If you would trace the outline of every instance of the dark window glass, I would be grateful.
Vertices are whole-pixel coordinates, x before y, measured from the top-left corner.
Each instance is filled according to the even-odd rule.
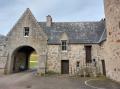
[[[79,67],[80,66],[80,62],[78,61],[77,60],[76,67]]]
[[[68,41],[64,40],[62,42],[62,50],[65,51],[67,50],[67,42]]]
[[[24,36],[29,36],[29,27],[24,27]]]

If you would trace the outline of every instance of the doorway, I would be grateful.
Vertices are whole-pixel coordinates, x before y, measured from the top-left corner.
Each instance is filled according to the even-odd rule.
[[[69,60],[61,60],[61,73],[64,74],[69,74]]]
[[[105,60],[101,60],[102,64],[103,75],[107,76],[106,75],[106,69],[105,64]]]
[[[91,57],[91,50],[92,46],[85,46],[86,56],[86,63],[91,63],[92,62]]]

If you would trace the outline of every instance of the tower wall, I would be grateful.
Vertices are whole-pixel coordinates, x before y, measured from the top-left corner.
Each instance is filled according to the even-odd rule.
[[[120,81],[120,75],[119,77],[120,73],[120,0],[104,0],[105,12],[106,22],[107,36],[107,40],[105,46],[106,46],[105,51],[106,49],[105,59],[106,57],[106,69],[107,77],[109,77],[114,80],[119,81]]]

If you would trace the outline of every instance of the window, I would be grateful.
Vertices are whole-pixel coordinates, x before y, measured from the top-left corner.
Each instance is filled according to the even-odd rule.
[[[29,36],[29,27],[24,27],[24,35],[25,37]]]
[[[93,59],[93,63],[96,68],[96,61],[97,60]]]
[[[62,40],[62,51],[67,51],[67,40]]]
[[[86,56],[86,63],[91,63],[92,62],[91,55],[91,47],[93,46],[85,46]]]
[[[77,60],[76,67],[80,67],[80,62],[78,61]]]

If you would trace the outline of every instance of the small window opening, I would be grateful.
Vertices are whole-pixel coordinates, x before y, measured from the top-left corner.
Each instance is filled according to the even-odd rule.
[[[29,27],[24,27],[24,36],[29,36]]]
[[[62,51],[66,51],[67,49],[67,40],[62,40]]]
[[[93,64],[96,68],[96,59],[93,59]]]
[[[77,60],[76,67],[80,67],[80,62],[78,61]]]

